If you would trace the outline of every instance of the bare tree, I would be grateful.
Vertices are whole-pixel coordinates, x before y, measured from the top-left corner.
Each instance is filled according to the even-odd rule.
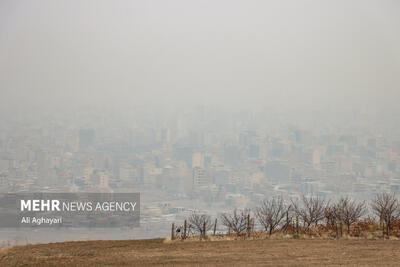
[[[333,227],[336,225],[336,205],[330,204],[331,203],[327,203],[325,206],[324,212],[324,216],[326,221],[326,224]]]
[[[204,234],[205,236],[204,227],[204,223],[205,225],[205,231],[207,231],[211,230],[212,226],[211,219],[209,215],[203,214],[199,214],[195,212],[194,211],[188,219],[189,225],[189,226],[193,228],[193,230],[203,236]]]
[[[339,220],[343,222],[347,227],[347,231],[349,234],[351,224],[352,224],[358,221],[366,212],[366,207],[365,202],[358,202],[348,197],[342,197],[335,205],[334,212],[336,216],[335,217]]]
[[[250,209],[239,210],[235,209],[232,214],[229,214],[225,213],[221,215],[221,220],[223,225],[234,232],[238,235],[243,232],[247,230],[247,219],[250,213]]]
[[[263,226],[267,232],[271,235],[273,230],[278,226],[287,214],[288,209],[287,204],[286,206],[282,197],[275,197],[270,200],[267,200],[263,202],[261,207],[258,207],[256,211],[256,215],[259,221]]]
[[[292,204],[295,214],[300,217],[304,224],[304,226],[307,230],[312,224],[318,225],[318,222],[324,219],[325,200],[318,196],[313,196],[307,197],[303,195],[301,199],[300,205],[292,200]]]
[[[383,219],[386,224],[387,235],[389,236],[389,233],[392,228],[392,222],[399,214],[399,202],[394,193],[391,194],[387,193],[382,193],[376,195],[371,204],[371,207],[374,213],[381,219]]]
[[[286,231],[290,227],[293,220],[295,216],[295,214],[291,205],[285,204],[285,216],[283,225],[282,230]]]

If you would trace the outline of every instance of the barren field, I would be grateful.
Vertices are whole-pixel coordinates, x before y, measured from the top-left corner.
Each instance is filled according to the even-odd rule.
[[[186,242],[165,243],[162,239],[152,239],[150,240],[115,241],[101,241],[73,242],[20,246],[9,248],[3,248],[0,253],[0,266],[138,266],[161,265],[242,265],[295,266],[326,265],[334,266],[339,265],[376,266],[398,266],[400,261],[400,241],[388,240],[262,240]]]

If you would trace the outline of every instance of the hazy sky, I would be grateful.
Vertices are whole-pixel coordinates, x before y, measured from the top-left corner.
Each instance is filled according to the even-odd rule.
[[[347,105],[397,107],[400,96],[400,0],[363,0],[353,1],[295,0],[263,1],[207,0],[112,1],[0,0],[0,101],[1,105],[20,106],[28,103],[37,105],[77,103],[81,105],[133,105],[137,104],[152,105],[160,103],[176,105],[201,103],[228,106],[246,106],[265,105],[280,108],[330,105],[339,108]]]

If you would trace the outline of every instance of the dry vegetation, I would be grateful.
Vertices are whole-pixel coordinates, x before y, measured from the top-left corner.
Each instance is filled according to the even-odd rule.
[[[221,223],[227,230],[227,234],[219,235],[220,239],[229,238],[233,232],[237,238],[245,237],[254,239],[283,237],[288,238],[301,238],[338,239],[346,238],[367,239],[391,238],[396,239],[400,238],[400,202],[394,194],[386,193],[376,194],[370,204],[372,215],[369,211],[365,201],[359,202],[349,197],[342,197],[336,202],[327,201],[317,196],[303,196],[296,201],[292,200],[288,203],[281,197],[275,197],[266,200],[253,212],[249,209],[239,210],[235,209],[230,213],[224,213],[220,215]],[[205,239],[213,227],[212,239],[216,239],[217,217],[212,225],[210,215],[193,213],[189,220],[185,220],[183,226],[176,227],[172,224],[171,233],[171,240],[179,239],[183,240],[190,239]],[[259,228],[255,224],[256,219],[259,223]]]
[[[211,241],[234,240],[247,240],[270,239],[274,240],[285,239],[297,239],[306,240],[310,239],[315,240],[361,240],[365,239],[372,240],[400,240],[400,221],[396,220],[392,222],[392,229],[389,236],[386,235],[386,227],[384,227],[372,219],[367,218],[351,225],[348,230],[346,225],[335,227],[337,226],[323,225],[321,224],[317,226],[305,227],[300,226],[297,228],[290,225],[277,230],[273,230],[270,235],[269,231],[252,231],[249,233],[245,232],[237,233],[233,232],[226,234],[217,233],[205,236],[201,235],[195,235],[183,237],[178,235],[174,237],[173,241],[168,237],[167,242],[186,242],[204,240]]]
[[[400,261],[400,241],[386,240],[288,240],[248,240],[209,242],[166,242],[162,239],[154,239],[150,240],[70,242],[38,245],[19,246],[1,250],[0,255],[0,266],[134,266],[165,265],[182,265],[193,266],[204,265],[213,266],[217,265],[224,266],[229,265],[252,266],[298,266],[325,265],[336,266],[341,265],[374,266],[397,266]]]

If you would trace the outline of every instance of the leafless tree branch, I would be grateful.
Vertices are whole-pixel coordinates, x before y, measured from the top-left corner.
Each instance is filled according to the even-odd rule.
[[[286,215],[287,210],[288,212],[288,207],[286,206],[282,197],[278,197],[267,200],[262,203],[261,207],[258,207],[256,211],[256,215],[259,221],[263,226],[267,232],[271,235],[273,230],[278,226],[279,226],[282,221]]]
[[[246,231],[247,227],[247,218],[250,213],[250,209],[239,210],[235,209],[232,214],[229,214],[225,213],[221,215],[221,220],[223,225],[234,232],[238,235],[243,232]]]

